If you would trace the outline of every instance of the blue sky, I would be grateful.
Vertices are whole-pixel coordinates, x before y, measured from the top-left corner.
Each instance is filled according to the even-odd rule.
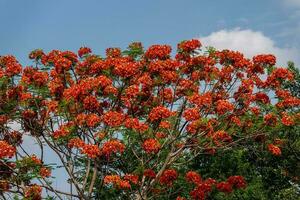
[[[133,41],[141,41],[147,46],[156,43],[166,43],[175,46],[181,40],[193,38],[204,38],[203,45],[213,45],[219,48],[231,48],[239,50],[244,50],[246,55],[250,57],[256,52],[275,53],[285,62],[287,53],[289,58],[299,62],[300,36],[300,0],[212,0],[208,1],[196,0],[114,0],[106,1],[88,0],[84,1],[74,0],[50,0],[46,1],[36,0],[0,0],[0,18],[2,19],[0,31],[0,55],[13,54],[24,64],[30,64],[27,56],[30,51],[37,48],[41,48],[47,51],[54,49],[71,50],[76,50],[83,45],[91,47],[95,53],[103,54],[105,48],[115,46],[125,48],[127,44]],[[260,49],[253,51],[252,47],[260,48],[260,44],[264,46]],[[235,42],[241,46],[231,45]]]

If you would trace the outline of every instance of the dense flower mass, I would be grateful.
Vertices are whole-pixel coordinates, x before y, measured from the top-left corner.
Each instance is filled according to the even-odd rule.
[[[154,139],[146,139],[143,144],[143,148],[145,152],[150,153],[157,153],[160,149],[161,146],[158,140]]]
[[[159,180],[160,184],[171,186],[176,179],[177,179],[178,175],[177,171],[173,169],[168,169],[164,171],[163,172]]]
[[[172,113],[168,108],[162,106],[158,106],[154,108],[153,108],[151,112],[149,114],[149,118],[152,122],[153,121],[161,119],[164,119],[169,117],[173,114]]]
[[[161,60],[165,59],[169,57],[171,52],[171,47],[167,45],[154,45],[150,47],[149,48],[145,53],[145,56],[150,59],[161,59]]]
[[[13,157],[15,155],[16,151],[16,149],[5,141],[0,141],[0,149],[1,147],[0,155],[0,159],[8,157],[9,158]]]
[[[89,47],[81,47],[77,52],[54,50],[47,53],[40,49],[32,51],[29,56],[33,64],[24,68],[13,55],[0,56],[0,194],[10,196],[13,192],[20,199],[40,200],[50,194],[56,199],[175,199],[179,200],[188,199],[202,200],[207,199],[233,198],[241,199],[250,194],[255,195],[252,190],[260,186],[246,187],[259,179],[262,183],[268,179],[261,175],[265,170],[264,166],[268,166],[268,170],[277,167],[271,173],[277,178],[285,174],[284,185],[289,185],[300,178],[291,173],[289,163],[284,159],[294,159],[299,151],[294,149],[297,140],[300,116],[299,111],[300,101],[298,92],[299,74],[292,68],[276,67],[276,57],[269,54],[256,55],[251,59],[246,58],[241,52],[202,47],[202,43],[196,39],[180,41],[174,56],[170,45],[153,45],[145,49],[140,42],[131,43],[125,51],[117,47],[107,48],[104,55],[95,55]],[[72,189],[65,192],[53,186],[55,171],[62,166]],[[52,163],[46,158],[50,155],[55,155],[60,163]],[[29,154],[27,151],[28,141],[31,145]],[[234,171],[242,174],[228,174]],[[255,169],[247,170],[255,164]],[[277,188],[277,180],[273,183]]]
[[[113,153],[123,153],[125,149],[125,145],[123,144],[118,140],[111,140],[106,142],[105,142],[102,147],[102,153],[106,155],[107,156],[111,155]]]

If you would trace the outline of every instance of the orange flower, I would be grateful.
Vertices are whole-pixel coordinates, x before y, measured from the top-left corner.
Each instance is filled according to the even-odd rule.
[[[196,120],[200,118],[199,109],[195,108],[188,108],[190,109],[186,109],[183,114],[183,117],[188,121],[192,121]]]
[[[192,171],[188,171],[190,172],[187,172],[185,177],[188,183],[189,182],[196,184],[200,184],[202,180],[201,181],[201,176],[196,172]]]
[[[51,170],[47,169],[49,168],[43,167],[40,169],[40,173],[39,171],[40,174],[43,178],[48,177],[52,176],[51,175]]]
[[[171,186],[173,182],[177,179],[178,175],[177,171],[173,169],[166,169],[168,170],[164,170],[160,178],[159,179],[160,184],[164,185]]]
[[[156,121],[154,120],[164,119],[169,117],[173,114],[168,108],[161,106],[156,106],[158,107],[153,108],[149,114],[149,117],[150,121]]]
[[[118,140],[116,139],[112,140],[111,140],[104,143],[102,147],[102,151],[104,155],[109,156],[113,153],[123,153],[125,149],[125,145]]]
[[[221,115],[226,113],[227,112],[232,111],[234,108],[233,104],[232,104],[226,100],[218,100],[217,102],[216,109],[217,113]]]
[[[86,47],[81,47],[78,51],[78,53],[79,57],[83,57],[83,55],[86,55],[92,52],[90,48]]]
[[[29,186],[25,188],[24,193],[24,197],[32,200],[41,200],[42,198],[41,196],[42,190],[41,186],[35,184],[30,186]]]
[[[114,127],[116,126],[120,126],[123,122],[125,118],[125,117],[122,113],[115,111],[108,111],[108,112],[104,114],[103,119],[104,123],[105,123],[110,126]]]
[[[150,59],[159,59],[163,60],[169,57],[172,49],[171,48],[169,45],[152,45],[152,47],[151,45],[147,51],[146,50],[145,57],[146,57]]]
[[[278,156],[282,155],[281,154],[281,149],[279,147],[272,144],[270,144],[268,145],[268,149],[273,155]]]
[[[293,118],[285,113],[284,113],[281,120],[282,124],[284,124],[286,126],[291,126],[295,124],[293,123],[295,123]]]
[[[145,140],[143,144],[143,148],[146,153],[157,153],[160,149],[161,145],[160,144],[156,139],[149,139]]]
[[[16,152],[16,148],[12,146],[5,141],[0,140],[0,159],[6,158],[10,158],[14,156]]]

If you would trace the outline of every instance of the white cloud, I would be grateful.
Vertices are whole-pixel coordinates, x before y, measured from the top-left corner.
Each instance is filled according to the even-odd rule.
[[[258,31],[254,31],[250,29],[242,30],[237,28],[230,30],[222,30],[215,32],[211,33],[210,35],[206,36],[200,38],[204,46],[212,46],[219,50],[226,49],[234,50],[242,52],[246,57],[251,58],[258,54],[274,54],[277,58],[277,65],[286,66],[287,61],[294,61],[299,67],[300,61],[300,53],[298,49],[294,48],[283,48],[276,46],[275,42],[271,39],[263,34],[263,33]]]

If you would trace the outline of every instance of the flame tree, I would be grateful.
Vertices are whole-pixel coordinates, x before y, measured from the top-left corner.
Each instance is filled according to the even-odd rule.
[[[244,190],[247,186],[247,180],[239,174],[231,174],[225,177],[217,174],[206,175],[188,167],[197,158],[241,147],[249,148],[253,145],[259,145],[256,151],[267,152],[275,157],[281,155],[282,141],[272,136],[275,126],[292,127],[299,124],[299,99],[282,86],[287,83],[293,84],[294,77],[292,72],[282,67],[275,67],[276,59],[272,54],[258,55],[251,60],[244,57],[242,53],[229,50],[219,51],[213,48],[203,48],[199,40],[192,39],[178,43],[176,56],[172,57],[170,45],[152,45],[145,52],[140,42],[131,43],[126,50],[122,51],[118,48],[108,48],[104,57],[93,54],[90,48],[82,47],[77,52],[54,50],[47,54],[39,49],[30,53],[29,57],[33,62],[32,66],[22,67],[13,55],[0,56],[0,194],[5,200],[11,197],[38,200],[45,196],[49,199],[178,199],[207,199],[213,193],[229,194],[236,190]],[[53,186],[51,172],[58,167],[64,167],[71,187],[69,191],[64,191]],[[37,148],[27,152],[25,139],[36,142]],[[46,154],[58,157],[56,165],[48,163]],[[264,138],[263,142],[256,143]]]

